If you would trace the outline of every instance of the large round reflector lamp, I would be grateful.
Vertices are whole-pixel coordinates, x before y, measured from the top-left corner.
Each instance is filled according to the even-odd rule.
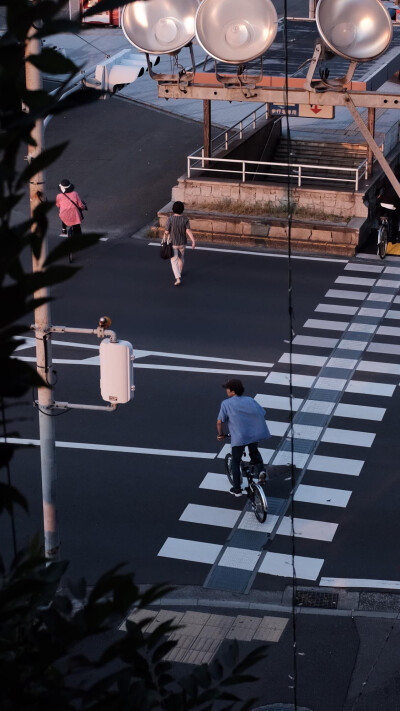
[[[195,22],[195,29],[197,40],[206,52],[218,61],[233,64],[243,64],[262,55],[270,46],[276,37],[278,19],[275,7],[270,0],[203,0],[197,11]]]
[[[392,38],[392,22],[388,12],[379,0],[319,0],[316,11],[316,21],[319,33],[324,42],[335,54],[351,61],[362,62],[377,58],[387,50]]]
[[[135,0],[122,8],[121,25],[127,40],[141,51],[152,54],[175,54],[183,47],[194,39],[194,21],[196,12],[199,6],[200,0]]]

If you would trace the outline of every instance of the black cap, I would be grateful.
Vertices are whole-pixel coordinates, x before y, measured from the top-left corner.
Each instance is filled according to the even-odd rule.
[[[223,388],[228,389],[235,392],[239,396],[243,394],[244,390],[244,387],[240,379],[231,379],[222,385]]]

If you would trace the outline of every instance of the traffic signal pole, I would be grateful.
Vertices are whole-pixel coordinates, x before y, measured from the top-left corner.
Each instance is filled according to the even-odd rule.
[[[55,440],[54,399],[52,387],[38,387],[38,406],[42,486],[44,533],[44,548],[46,559],[57,560],[59,556],[60,542],[57,509],[57,473]],[[35,321],[36,351],[37,370],[39,375],[49,386],[53,385],[52,380],[53,376],[50,327],[51,323],[50,305],[48,301],[35,309],[34,315]],[[35,208],[45,199],[45,171],[40,171],[31,178],[29,189],[30,207],[30,216],[33,217]],[[44,121],[40,119],[35,122],[31,135],[36,145],[28,145],[28,162],[30,162],[44,150]],[[42,79],[40,71],[29,62],[26,62],[26,90],[34,91],[42,89]],[[41,41],[34,37],[38,30],[31,26],[27,39],[25,56],[41,54]],[[48,252],[47,236],[43,234],[39,258],[32,256],[34,273],[41,272],[45,269],[44,265]],[[36,299],[49,299],[50,291],[45,286],[34,293]],[[31,229],[34,234],[37,225],[33,224]]]

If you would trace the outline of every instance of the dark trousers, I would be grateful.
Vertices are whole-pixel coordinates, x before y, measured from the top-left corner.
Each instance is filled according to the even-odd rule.
[[[258,448],[258,442],[254,442],[247,445],[242,445],[232,446],[232,475],[235,489],[240,489],[240,464],[245,447],[248,447],[250,459],[251,463],[256,465],[258,473],[265,471],[264,464]]]
[[[67,227],[67,233],[68,237],[72,237],[74,235],[80,235],[82,234],[81,230],[81,226],[79,222],[78,224],[70,226]]]

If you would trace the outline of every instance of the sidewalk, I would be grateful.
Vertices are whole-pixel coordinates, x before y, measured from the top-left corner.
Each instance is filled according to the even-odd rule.
[[[243,699],[258,695],[260,702],[259,710],[273,709],[283,711],[294,708],[294,684],[296,680],[297,710],[318,711],[398,711],[400,707],[400,672],[399,665],[400,631],[400,598],[396,594],[348,593],[341,591],[336,609],[297,607],[294,626],[291,602],[292,591],[290,587],[282,594],[253,591],[248,595],[231,595],[203,589],[187,587],[178,589],[160,601],[158,608],[154,606],[145,613],[153,618],[148,630],[157,622],[172,619],[183,628],[174,635],[178,643],[168,658],[179,663],[178,673],[183,675],[189,668],[188,664],[210,663],[216,654],[223,653],[230,640],[237,639],[243,655],[264,643],[268,644],[268,657],[253,670],[259,681],[242,689]],[[294,668],[294,638],[296,642],[297,675]],[[129,618],[138,620],[142,613],[133,613]]]

